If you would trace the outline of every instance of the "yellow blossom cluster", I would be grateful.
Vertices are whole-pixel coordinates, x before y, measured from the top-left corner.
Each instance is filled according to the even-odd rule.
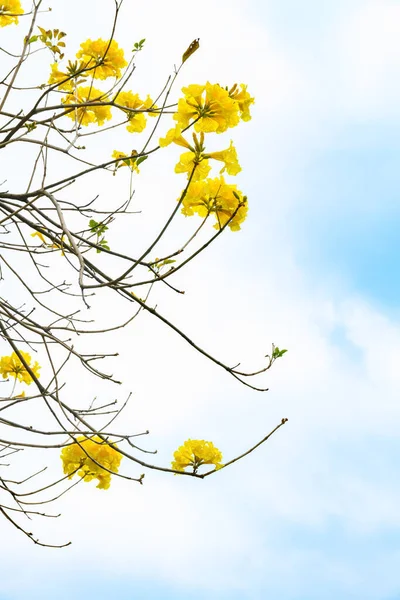
[[[75,62],[69,61],[64,71],[60,69],[58,63],[51,64],[51,74],[48,82],[51,86],[56,83],[61,82],[57,89],[71,91],[86,78],[105,80],[110,77],[120,78],[122,74],[121,70],[128,64],[124,57],[124,53],[115,40],[107,41],[100,39],[93,41],[89,39],[81,44],[81,48],[76,54],[76,58],[81,59]]]
[[[174,461],[172,461],[172,469],[179,471],[184,471],[187,466],[192,467],[195,473],[201,465],[212,464],[218,469],[222,468],[222,453],[216,448],[212,442],[203,440],[194,440],[188,439],[178,449],[174,454]]]
[[[109,100],[106,94],[100,90],[92,86],[80,86],[73,92],[61,99],[64,105],[86,104],[85,106],[77,107],[66,115],[77,121],[81,125],[87,125],[90,123],[96,123],[100,126],[104,124],[105,120],[110,120],[112,117],[110,106],[106,104],[98,104],[101,103],[107,103]],[[92,107],[89,103],[94,103]]]
[[[29,385],[32,383],[33,379],[16,353],[15,351],[9,356],[2,356],[0,359],[0,373],[4,380],[10,376],[14,377],[17,380]],[[19,350],[19,352],[36,377],[40,378],[39,372],[40,366],[37,360],[33,365],[31,356],[29,353]]]
[[[223,176],[217,178],[194,182],[189,185],[187,192],[182,202],[182,213],[187,216],[191,216],[197,213],[201,218],[206,218],[213,213],[216,219],[215,228],[220,229],[227,225],[232,231],[236,231],[240,230],[240,226],[246,217],[248,208],[247,203],[247,197],[243,195],[236,185],[227,184]]]
[[[190,181],[182,202],[182,211],[187,217],[196,214],[206,219],[213,212],[217,220],[215,227],[220,230],[227,223],[232,231],[240,230],[240,225],[247,216],[247,199],[235,187],[225,183],[225,179],[207,179],[211,170],[210,159],[224,163],[219,174],[237,175],[241,170],[236,150],[231,140],[229,147],[222,151],[210,152],[206,151],[204,140],[204,133],[222,133],[238,124],[240,120],[247,121],[251,119],[249,108],[254,101],[247,90],[247,86],[242,83],[239,89],[237,83],[229,89],[208,82],[204,85],[193,84],[181,89],[185,96],[179,100],[174,119],[177,123],[175,127],[170,129],[159,141],[160,147],[165,147],[172,143],[186,148],[175,168],[175,173],[185,173]],[[192,126],[199,136],[193,133],[193,143],[189,143],[182,134],[187,129]]]
[[[89,39],[81,44],[81,48],[76,55],[77,59],[82,59],[86,68],[91,69],[93,78],[104,80],[110,77],[115,77],[119,79],[121,76],[121,70],[128,64],[124,57],[124,53],[115,40],[107,41],[100,39],[93,41]]]
[[[68,92],[67,96],[62,98],[63,104],[68,105],[93,103],[93,106],[82,106],[65,114],[80,125],[86,126],[94,122],[100,126],[112,118],[110,105],[114,104],[127,115],[127,131],[137,133],[142,132],[146,126],[145,112],[153,116],[157,116],[156,106],[149,96],[144,100],[131,91],[121,92],[114,98],[92,86],[93,79],[105,80],[110,77],[121,78],[123,69],[128,64],[125,58],[124,53],[115,40],[93,40],[89,39],[82,43],[80,49],[76,55],[77,61],[73,62],[69,61],[65,68],[61,69],[58,62],[52,64],[48,85],[57,85],[58,90]]]
[[[117,473],[119,468],[122,457],[121,454],[98,436],[87,438],[84,436],[79,436],[75,442],[63,448],[60,455],[63,465],[63,471],[71,478],[76,473],[86,482],[96,479],[99,481],[97,488],[102,489],[109,489],[111,481],[111,472]],[[112,446],[116,447],[115,442]]]
[[[51,73],[47,84],[51,85],[58,84],[57,88],[62,91],[66,91],[71,92],[76,88],[77,78],[81,72],[84,67],[83,63],[74,62],[73,64],[70,60],[65,68],[65,71],[61,71],[57,62],[51,65]],[[82,78],[81,81],[85,81]]]
[[[173,118],[183,129],[194,123],[195,131],[207,133],[213,132],[221,133],[238,124],[240,119],[250,120],[249,106],[255,101],[247,91],[247,87],[243,83],[241,92],[239,92],[236,83],[229,91],[218,84],[212,84],[208,82],[204,85],[193,84],[181,89],[184,95],[178,102],[178,109]]]
[[[0,28],[12,24],[18,24],[18,15],[22,15],[24,12],[20,0],[0,0]]]
[[[122,91],[118,95],[114,100],[117,105],[126,113],[128,120],[127,131],[134,133],[134,132],[139,133],[145,129],[146,125],[146,118],[145,113],[148,109],[153,107],[154,104],[151,98],[147,96],[146,100],[140,99],[139,95],[135,94],[131,91]],[[150,113],[151,116],[156,116],[156,113]]]
[[[176,127],[169,130],[164,138],[160,138],[159,143],[161,147],[165,147],[172,143],[188,148],[190,152],[185,152],[180,156],[180,160],[175,167],[175,173],[187,173],[188,178],[192,181],[196,181],[206,179],[211,169],[209,165],[208,159],[219,160],[225,164],[220,171],[221,174],[226,171],[230,175],[235,175],[241,171],[241,167],[238,161],[237,152],[232,141],[227,149],[221,151],[206,153],[204,146],[204,134],[200,133],[200,140],[195,134],[193,135],[194,145],[190,145],[182,135],[179,124]]]

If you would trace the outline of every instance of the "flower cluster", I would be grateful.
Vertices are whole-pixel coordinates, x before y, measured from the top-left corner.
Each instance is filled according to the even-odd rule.
[[[84,63],[75,61],[75,62],[68,61],[64,71],[60,70],[58,62],[51,64],[51,73],[48,82],[49,85],[57,84],[57,90],[72,92],[77,88],[77,82],[83,83],[85,80],[82,76],[82,72],[84,68]]]
[[[238,231],[247,214],[247,198],[234,186],[227,184],[223,178],[215,179],[207,179],[211,170],[210,160],[216,160],[224,163],[219,174],[237,175],[241,170],[236,150],[232,141],[226,150],[211,152],[205,150],[204,133],[222,133],[238,124],[240,120],[247,121],[251,119],[249,108],[255,101],[247,91],[247,86],[241,84],[240,89],[236,83],[229,89],[208,82],[204,85],[193,84],[181,89],[184,95],[178,102],[178,108],[174,116],[177,125],[168,131],[166,135],[158,140],[161,148],[173,143],[189,150],[183,153],[175,167],[175,173],[186,173],[190,183],[183,196],[182,213],[189,217],[196,213],[205,219],[214,212],[217,222],[214,226],[219,230],[227,223],[232,231]],[[189,143],[181,133],[192,125],[199,136],[193,133],[193,143]]]
[[[236,83],[229,91],[218,84],[207,83],[203,85],[193,84],[181,89],[184,95],[178,102],[178,109],[174,116],[174,120],[184,129],[193,123],[196,132],[208,133],[212,132],[221,133],[237,125],[241,119],[246,121],[250,120],[249,106],[255,101],[247,91],[247,86],[241,84],[242,89],[239,93]]]
[[[110,77],[115,77],[119,79],[121,76],[121,70],[128,64],[124,57],[124,53],[115,40],[107,41],[100,39],[93,41],[89,39],[81,44],[81,48],[76,55],[77,59],[82,59],[86,68],[92,70],[92,76],[96,79],[104,80]]]
[[[0,28],[12,24],[18,24],[18,15],[23,15],[24,11],[21,6],[20,0],[0,0]]]
[[[222,176],[218,178],[194,182],[189,185],[187,192],[182,202],[182,213],[187,216],[191,216],[196,213],[203,218],[207,218],[211,213],[216,217],[215,229],[221,229],[227,225],[232,231],[236,231],[240,230],[240,226],[247,216],[247,198],[238,190],[236,185],[227,184]]]
[[[108,102],[108,97],[100,90],[92,86],[80,86],[74,92],[70,93],[62,99],[64,105],[86,104],[85,106],[77,107],[66,115],[77,121],[81,125],[87,125],[90,123],[96,123],[99,125],[103,125],[105,121],[112,118],[110,106],[106,104],[98,104]],[[86,103],[94,103],[93,106]]]
[[[17,354],[14,352],[9,356],[2,356],[0,359],[0,373],[4,380],[10,376],[14,377],[17,380],[29,385],[32,383],[33,379],[31,375],[27,370]],[[19,350],[20,353],[24,360],[30,368],[34,375],[38,378],[40,377],[39,372],[40,366],[37,361],[32,365],[32,359],[29,353]]]
[[[183,137],[179,124],[176,127],[169,130],[164,138],[160,138],[159,143],[161,148],[173,143],[185,147],[190,150],[181,155],[180,159],[175,168],[175,173],[187,173],[191,181],[198,181],[206,178],[211,170],[208,160],[209,158],[220,161],[225,164],[220,171],[221,175],[226,170],[229,175],[235,175],[241,171],[241,167],[238,161],[237,153],[232,141],[227,149],[221,151],[206,153],[204,145],[204,133],[201,132],[199,139],[195,133],[193,135],[194,144],[192,145]]]
[[[127,92],[123,91],[118,94],[114,101],[126,114],[128,119],[128,123],[126,129],[130,132],[140,133],[146,128],[146,122],[145,112],[155,104],[149,96],[144,100],[140,99],[139,95],[129,91]],[[155,116],[155,113],[150,113],[151,116]]]
[[[87,438],[84,436],[79,436],[75,442],[63,448],[60,455],[63,465],[63,471],[71,478],[76,473],[86,482],[96,479],[99,481],[97,488],[102,489],[108,489],[110,486],[112,472],[117,474],[122,457],[121,454],[98,436]],[[112,446],[116,447],[115,442]]]
[[[125,58],[124,53],[115,40],[107,41],[100,39],[94,41],[89,39],[82,43],[80,49],[76,55],[77,61],[73,62],[69,60],[65,68],[61,68],[58,62],[52,64],[48,85],[57,85],[57,90],[69,92],[62,100],[64,105],[79,104],[87,104],[65,114],[80,125],[86,126],[94,122],[100,126],[112,118],[110,105],[114,104],[127,115],[127,130],[131,132],[140,133],[146,128],[145,112],[155,117],[158,113],[150,96],[143,100],[131,91],[121,91],[115,98],[111,98],[108,94],[92,86],[93,79],[105,80],[111,77],[121,79],[122,71],[128,64]],[[89,101],[94,106],[86,106]]]
[[[193,467],[193,472],[196,472],[201,465],[206,464],[213,464],[217,470],[218,469],[222,468],[222,453],[214,446],[212,442],[203,440],[194,440],[188,439],[178,449],[174,454],[174,461],[172,461],[172,468],[177,471],[184,471],[187,466]]]

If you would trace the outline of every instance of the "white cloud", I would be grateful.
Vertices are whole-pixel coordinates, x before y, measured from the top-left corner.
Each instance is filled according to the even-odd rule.
[[[398,3],[392,0],[365,2],[363,7],[359,10],[355,11],[339,30],[337,41],[342,50],[341,58],[344,69],[344,81],[348,91],[348,100],[361,118],[367,118],[371,116],[387,118],[391,115],[399,115],[400,86],[396,74],[400,65],[400,51],[398,41],[400,33],[400,7]]]

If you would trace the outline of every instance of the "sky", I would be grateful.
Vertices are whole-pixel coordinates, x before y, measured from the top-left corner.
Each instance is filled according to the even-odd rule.
[[[126,417],[136,430],[150,429],[145,447],[158,449],[157,464],[168,464],[175,449],[188,437],[212,440],[229,459],[257,442],[285,416],[289,422],[266,444],[234,466],[202,481],[147,471],[144,486],[114,478],[109,491],[98,491],[93,484],[79,485],[59,501],[60,520],[37,523],[43,538],[74,541],[62,551],[35,547],[5,523],[0,524],[3,547],[8,549],[0,564],[0,600],[67,599],[73,594],[124,600],[259,600],[269,597],[280,600],[394,600],[400,597],[400,529],[398,465],[400,412],[398,359],[400,348],[398,201],[400,106],[400,4],[393,0],[229,0],[199,3],[155,0],[150,4],[126,1],[115,39],[128,50],[138,39],[147,38],[131,84],[153,96],[193,38],[200,37],[200,48],[186,64],[178,84],[210,82],[245,83],[256,99],[251,119],[221,139],[234,139],[243,169],[236,184],[249,196],[249,214],[240,232],[228,232],[175,281],[186,295],[159,295],[159,308],[205,347],[229,364],[259,365],[273,342],[289,351],[262,380],[270,389],[265,395],[245,388],[185,345],[176,335],[146,316],[108,342],[120,351],[115,373],[125,380],[121,389],[105,385],[99,393],[108,398],[134,392]],[[135,233],[118,228],[111,241],[126,248],[153,226],[155,212],[165,211],[166,198],[174,201],[182,187],[172,169],[179,155],[173,148],[143,164],[134,199],[142,213]],[[67,9],[54,1],[52,14],[42,16],[43,27],[63,27],[73,49],[87,38],[106,37],[113,1],[81,2],[69,0]],[[101,196],[111,200],[124,194],[122,173],[102,185]],[[93,394],[94,381],[75,381],[71,372],[73,394]],[[58,455],[35,455],[57,473]],[[88,148],[100,157],[108,154],[97,138]],[[107,299],[92,303],[94,316],[104,312]],[[4,28],[6,42],[16,35],[17,28]],[[93,193],[94,179],[80,193]],[[133,144],[125,133],[120,144]],[[131,464],[128,474],[139,475]]]

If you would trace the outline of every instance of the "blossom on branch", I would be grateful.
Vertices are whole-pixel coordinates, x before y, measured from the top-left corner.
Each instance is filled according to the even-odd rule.
[[[191,151],[183,153],[180,157],[180,162],[176,164],[175,169],[175,173],[187,173],[189,178],[195,166],[197,167],[194,172],[192,177],[192,181],[197,181],[201,180],[206,179],[211,169],[209,165],[208,160],[201,155],[200,156],[196,153]]]
[[[130,132],[135,133],[140,133],[146,128],[146,121],[145,112],[154,104],[149,96],[144,100],[140,99],[139,95],[129,91],[127,92],[121,91],[113,101],[127,114],[128,122],[126,129]],[[149,114],[154,116],[155,113],[150,113]]]
[[[58,88],[59,90],[72,92],[73,88],[72,81],[70,78],[71,74],[64,72],[59,69],[59,63],[55,62],[55,63],[51,64],[51,73],[48,82],[49,85],[53,85],[59,82]]]
[[[249,109],[250,105],[254,103],[255,99],[247,92],[247,85],[243,84],[240,84],[242,89],[239,91],[236,83],[229,92],[230,96],[238,103],[240,111],[240,117],[243,121],[247,121],[251,120],[251,117]]]
[[[100,489],[109,489],[111,481],[111,475],[110,471],[117,474],[122,457],[121,454],[98,436],[88,438],[84,436],[79,436],[75,442],[63,448],[60,456],[63,463],[63,472],[68,475],[70,480],[76,472],[86,482],[97,479],[99,483],[96,487]],[[116,447],[115,442],[112,446]]]
[[[106,80],[109,77],[121,78],[121,69],[128,65],[124,57],[124,53],[115,40],[107,41],[100,39],[93,41],[89,39],[81,44],[81,48],[75,56],[79,59],[83,59],[87,68],[95,67],[89,72],[96,79]]]
[[[74,62],[68,61],[65,72],[59,69],[59,63],[56,62],[51,65],[51,73],[48,82],[49,86],[59,82],[61,84],[57,86],[59,90],[68,91],[72,93],[76,86],[85,82],[84,78],[88,76],[84,71],[85,67],[84,63],[76,61]]]
[[[222,462],[222,453],[216,448],[212,442],[203,440],[194,440],[188,439],[178,449],[174,454],[174,461],[172,461],[172,468],[177,471],[184,471],[187,466],[193,467],[193,472],[196,472],[199,467],[204,464],[213,464],[217,470],[223,467]]]
[[[230,147],[225,150],[206,154],[206,158],[210,158],[224,162],[224,165],[220,172],[221,175],[226,170],[229,175],[236,175],[242,170],[238,160],[237,152],[231,140]]]
[[[160,147],[165,147],[173,143],[189,149],[193,151],[193,148],[182,135],[182,129],[179,124],[174,127],[170,129],[164,137],[159,139],[159,143]]]
[[[201,132],[208,133],[212,132],[221,133],[232,127],[236,126],[239,122],[239,116],[240,108],[238,102],[234,99],[230,97],[229,92],[218,84],[212,84],[208,82],[204,85],[193,84],[183,88],[184,98],[179,99],[178,104],[178,109],[174,116],[174,120],[184,129],[194,122],[194,128],[196,132]]]
[[[44,245],[45,244],[47,243],[46,240],[41,232],[37,231],[36,231],[30,235],[32,236],[30,237],[38,237]]]
[[[78,107],[65,115],[74,120],[76,119],[80,125],[88,126],[91,123],[96,123],[100,126],[103,125],[106,120],[110,120],[112,117],[110,106],[106,105],[95,105],[89,106]],[[106,94],[100,90],[90,86],[81,86],[74,92],[61,99],[64,105],[77,104],[92,102],[108,102],[109,100]]]
[[[10,376],[28,385],[32,384],[33,378],[27,370],[18,356],[14,351],[10,356],[2,356],[0,359],[0,373],[4,380]],[[31,364],[32,359],[30,354],[21,350],[19,352],[34,374],[36,378],[40,377],[38,370],[41,368],[37,361],[33,364]]]
[[[192,182],[189,186],[186,194],[182,202],[182,213],[187,216],[191,216],[197,213],[200,217],[205,218],[214,213],[217,223],[213,226],[219,230],[227,224],[232,231],[236,231],[240,230],[240,226],[247,216],[247,198],[238,190],[236,185],[227,184],[222,176],[218,178]]]
[[[12,24],[18,24],[18,15],[23,15],[24,11],[21,6],[20,0],[0,0],[0,28]]]
[[[136,163],[137,160],[134,155],[138,153],[134,149],[130,155],[117,150],[114,150],[112,154],[112,158],[118,160],[114,168],[117,169],[124,166],[128,166],[131,170],[131,171],[135,171],[139,174],[139,169]]]

